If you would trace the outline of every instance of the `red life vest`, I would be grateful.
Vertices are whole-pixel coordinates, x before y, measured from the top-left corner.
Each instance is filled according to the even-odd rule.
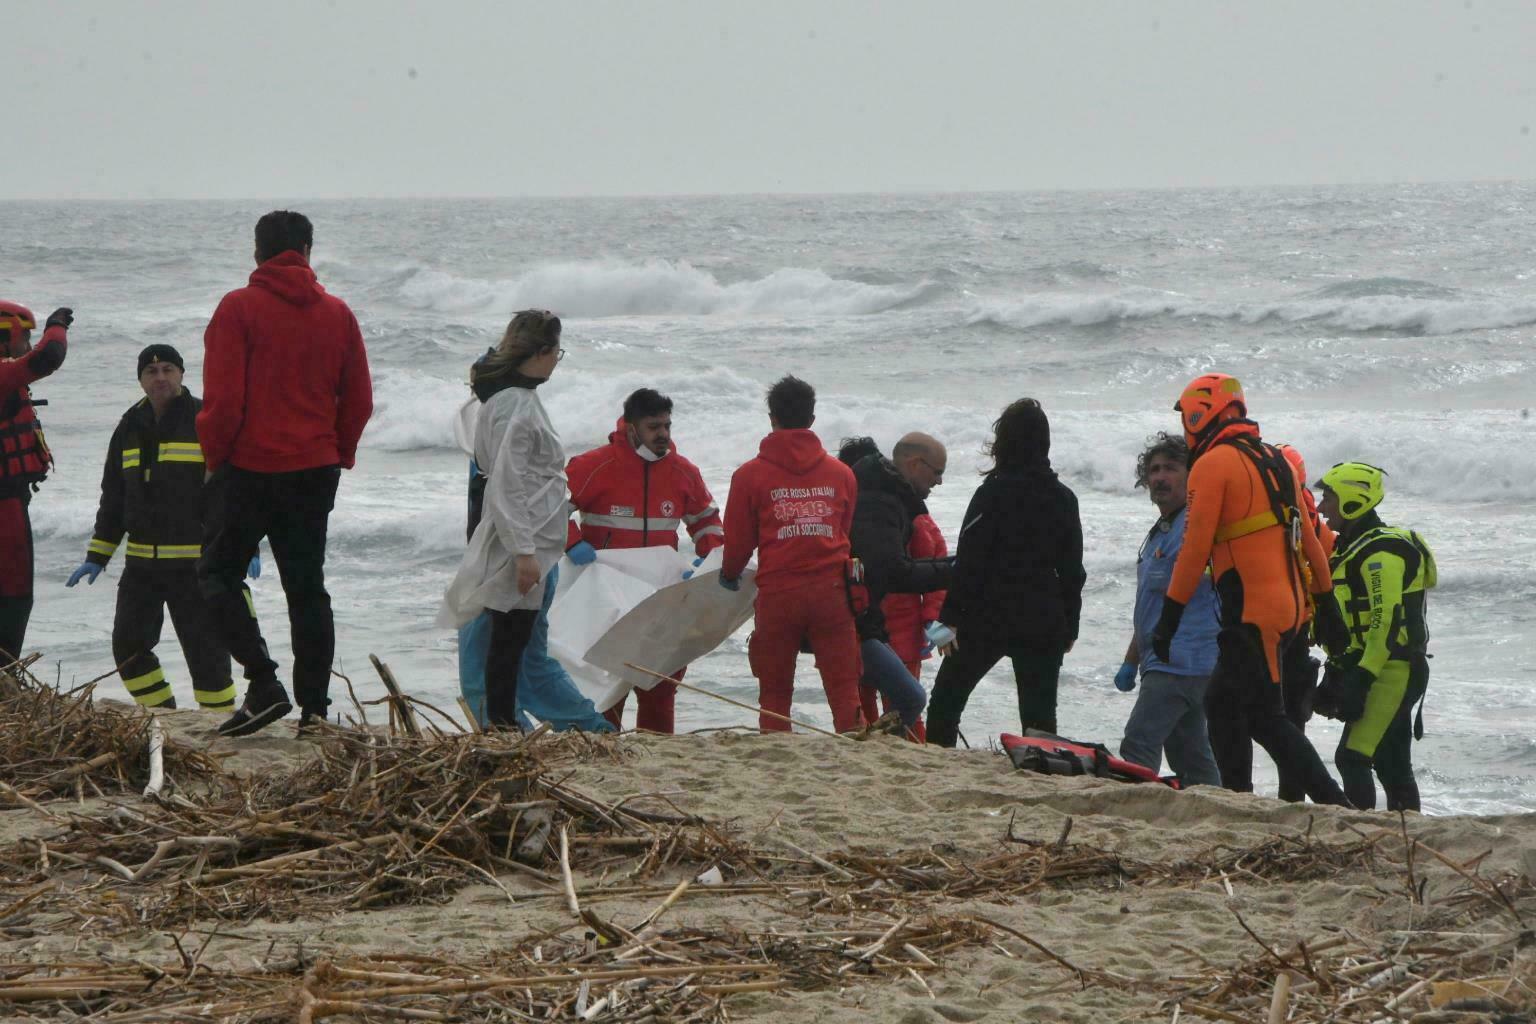
[[[35,411],[29,391],[25,388],[0,404],[0,484],[34,484],[45,479],[53,461]]]

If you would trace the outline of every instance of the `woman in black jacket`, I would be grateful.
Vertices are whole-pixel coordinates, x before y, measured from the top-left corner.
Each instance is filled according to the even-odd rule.
[[[959,537],[955,573],[939,620],[957,632],[953,647],[940,668],[929,702],[928,741],[947,747],[955,746],[960,719],[973,688],[1002,657],[1009,656],[1014,669],[1022,728],[1055,733],[1057,687],[1062,658],[1077,640],[1084,580],[1082,529],[1075,495],[1049,467],[1049,422],[1037,400],[1025,398],[1011,404],[993,425],[994,436],[986,451],[994,463],[969,504]]]

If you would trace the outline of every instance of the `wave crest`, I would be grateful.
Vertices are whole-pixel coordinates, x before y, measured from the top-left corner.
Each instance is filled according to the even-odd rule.
[[[684,262],[654,260],[639,264],[618,261],[566,262],[537,267],[513,279],[495,280],[464,278],[428,268],[408,268],[398,282],[397,297],[412,307],[440,312],[470,312],[539,306],[577,317],[743,314],[803,315],[860,315],[882,312],[922,298],[931,287],[927,281],[911,286],[880,285],[835,278],[817,269],[782,268],[760,278],[725,284],[712,274]]]

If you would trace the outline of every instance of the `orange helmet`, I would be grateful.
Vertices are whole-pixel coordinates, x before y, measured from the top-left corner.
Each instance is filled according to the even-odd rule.
[[[1181,413],[1186,442],[1192,449],[1196,448],[1199,440],[1221,421],[1233,418],[1227,411],[1236,408],[1235,416],[1246,416],[1246,404],[1241,384],[1236,378],[1220,373],[1209,373],[1197,377],[1188,384],[1173,409]]]
[[[16,333],[22,330],[32,330],[36,327],[35,317],[29,309],[17,303],[0,300],[0,344],[8,344]]]

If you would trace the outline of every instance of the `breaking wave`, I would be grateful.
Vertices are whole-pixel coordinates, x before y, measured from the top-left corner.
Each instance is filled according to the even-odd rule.
[[[660,315],[766,314],[771,315],[858,315],[878,313],[918,300],[933,287],[928,281],[910,286],[871,284],[836,278],[816,269],[782,268],[760,278],[724,284],[712,274],[684,262],[656,260],[638,264],[619,261],[571,262],[544,265],[511,279],[491,280],[458,277],[442,271],[415,267],[400,272],[396,284],[396,298],[413,307],[440,312],[503,311],[532,306],[553,309],[566,316],[589,317]]]

